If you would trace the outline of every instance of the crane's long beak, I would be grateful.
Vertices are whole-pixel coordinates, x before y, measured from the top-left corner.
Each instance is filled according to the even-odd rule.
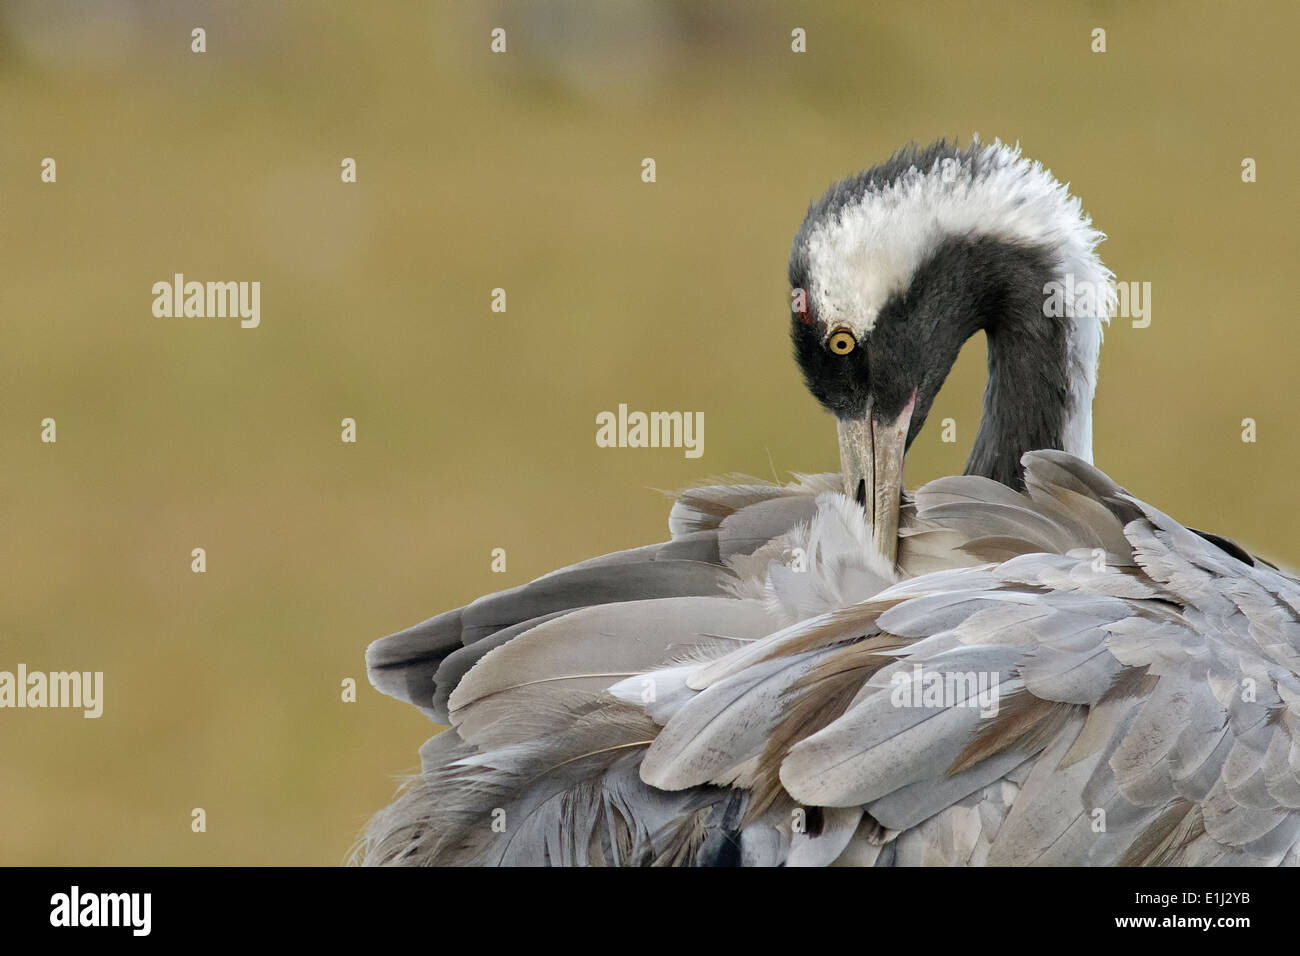
[[[872,540],[877,550],[892,565],[896,562],[898,542],[899,511],[902,491],[906,439],[915,402],[914,395],[894,422],[885,425],[874,421],[870,404],[862,418],[837,421],[838,435],[845,494],[863,506],[872,527]]]

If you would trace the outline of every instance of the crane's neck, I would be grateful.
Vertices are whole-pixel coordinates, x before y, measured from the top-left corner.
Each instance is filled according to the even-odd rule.
[[[1099,312],[1109,289],[1080,288],[1077,275],[1091,276],[1095,269],[1075,271],[1075,266],[1057,250],[1005,246],[980,280],[986,291],[976,298],[976,327],[984,330],[987,339],[988,375],[981,421],[965,470],[1017,488],[1023,488],[1022,456],[1030,450],[1059,449],[1092,462],[1091,407],[1095,386],[1100,333]]]

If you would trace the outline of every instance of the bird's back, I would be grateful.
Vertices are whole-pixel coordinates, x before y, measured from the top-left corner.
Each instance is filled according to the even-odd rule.
[[[947,864],[1291,863],[1296,860],[1300,810],[1300,582],[1260,562],[1243,561],[1130,496],[1094,468],[1062,452],[1026,455],[1026,493],[972,476],[940,479],[919,490],[904,520],[900,579],[875,559],[860,509],[834,490],[837,476],[805,478],[787,487],[750,483],[686,491],[672,508],[672,541],[583,563],[475,603],[373,644],[368,655],[372,683],[451,726],[422,749],[423,771],[373,823],[362,850],[368,863],[880,865]]]

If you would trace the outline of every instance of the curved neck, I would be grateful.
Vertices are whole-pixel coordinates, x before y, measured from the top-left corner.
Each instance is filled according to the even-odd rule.
[[[1091,409],[1100,336],[1095,308],[1079,298],[1072,272],[1046,250],[1005,249],[994,271],[996,294],[983,300],[977,326],[985,330],[988,348],[988,375],[981,420],[964,473],[985,476],[1018,489],[1023,489],[1022,455],[1031,450],[1060,449],[1091,462]]]
[[[1023,489],[1023,469],[1019,460],[1027,451],[1043,449],[1066,449],[1066,415],[1069,390],[1065,375],[1067,365],[1063,342],[1053,338],[1025,337],[1011,325],[987,330],[989,375],[984,397],[982,418],[964,472],[984,476],[1018,489]]]

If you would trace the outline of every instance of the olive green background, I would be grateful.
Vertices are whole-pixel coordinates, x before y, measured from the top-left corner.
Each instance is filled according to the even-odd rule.
[[[789,353],[785,256],[807,204],[833,180],[938,135],[1018,141],[1073,188],[1110,238],[1103,255],[1120,279],[1153,283],[1151,327],[1116,321],[1106,335],[1096,410],[1096,461],[1117,480],[1183,521],[1223,533],[1293,568],[1300,564],[1293,476],[1300,462],[1296,391],[1297,9],[1293,3],[638,3],[6,2],[0,13],[0,668],[104,670],[106,711],[98,721],[70,711],[0,711],[0,862],[79,864],[339,864],[368,815],[385,804],[433,727],[415,711],[369,689],[362,664],[366,642],[452,606],[595,554],[663,539],[669,490],[712,475],[836,469],[833,422],[803,390]],[[971,342],[909,457],[908,485],[961,470],[979,414],[983,344]],[[596,448],[594,415],[618,406],[705,412],[705,454]],[[152,317],[150,285],[178,271],[192,279],[261,281],[263,323]],[[359,183],[340,183],[341,158],[357,158]],[[508,53],[489,53],[489,30],[507,29]],[[508,573],[489,573],[491,548],[507,549]],[[57,445],[38,440],[43,417],[58,419]],[[357,418],[359,443],[340,442],[339,421]],[[941,443],[938,421],[956,418],[958,443]],[[207,574],[190,572],[191,548],[207,548]],[[808,53],[790,53],[792,28],[807,29]],[[206,27],[207,53],[190,53],[192,27]],[[57,184],[39,182],[44,156],[57,159]],[[489,311],[492,288],[507,289],[508,313]],[[344,677],[360,681],[357,703],[339,700]],[[190,832],[191,808],[207,809],[207,833]],[[1259,182],[1240,181],[1244,156],[1258,160]],[[658,182],[641,183],[640,161],[656,158]],[[1107,29],[1108,53],[1089,52],[1096,26]],[[1244,417],[1258,421],[1258,443],[1240,441]]]

